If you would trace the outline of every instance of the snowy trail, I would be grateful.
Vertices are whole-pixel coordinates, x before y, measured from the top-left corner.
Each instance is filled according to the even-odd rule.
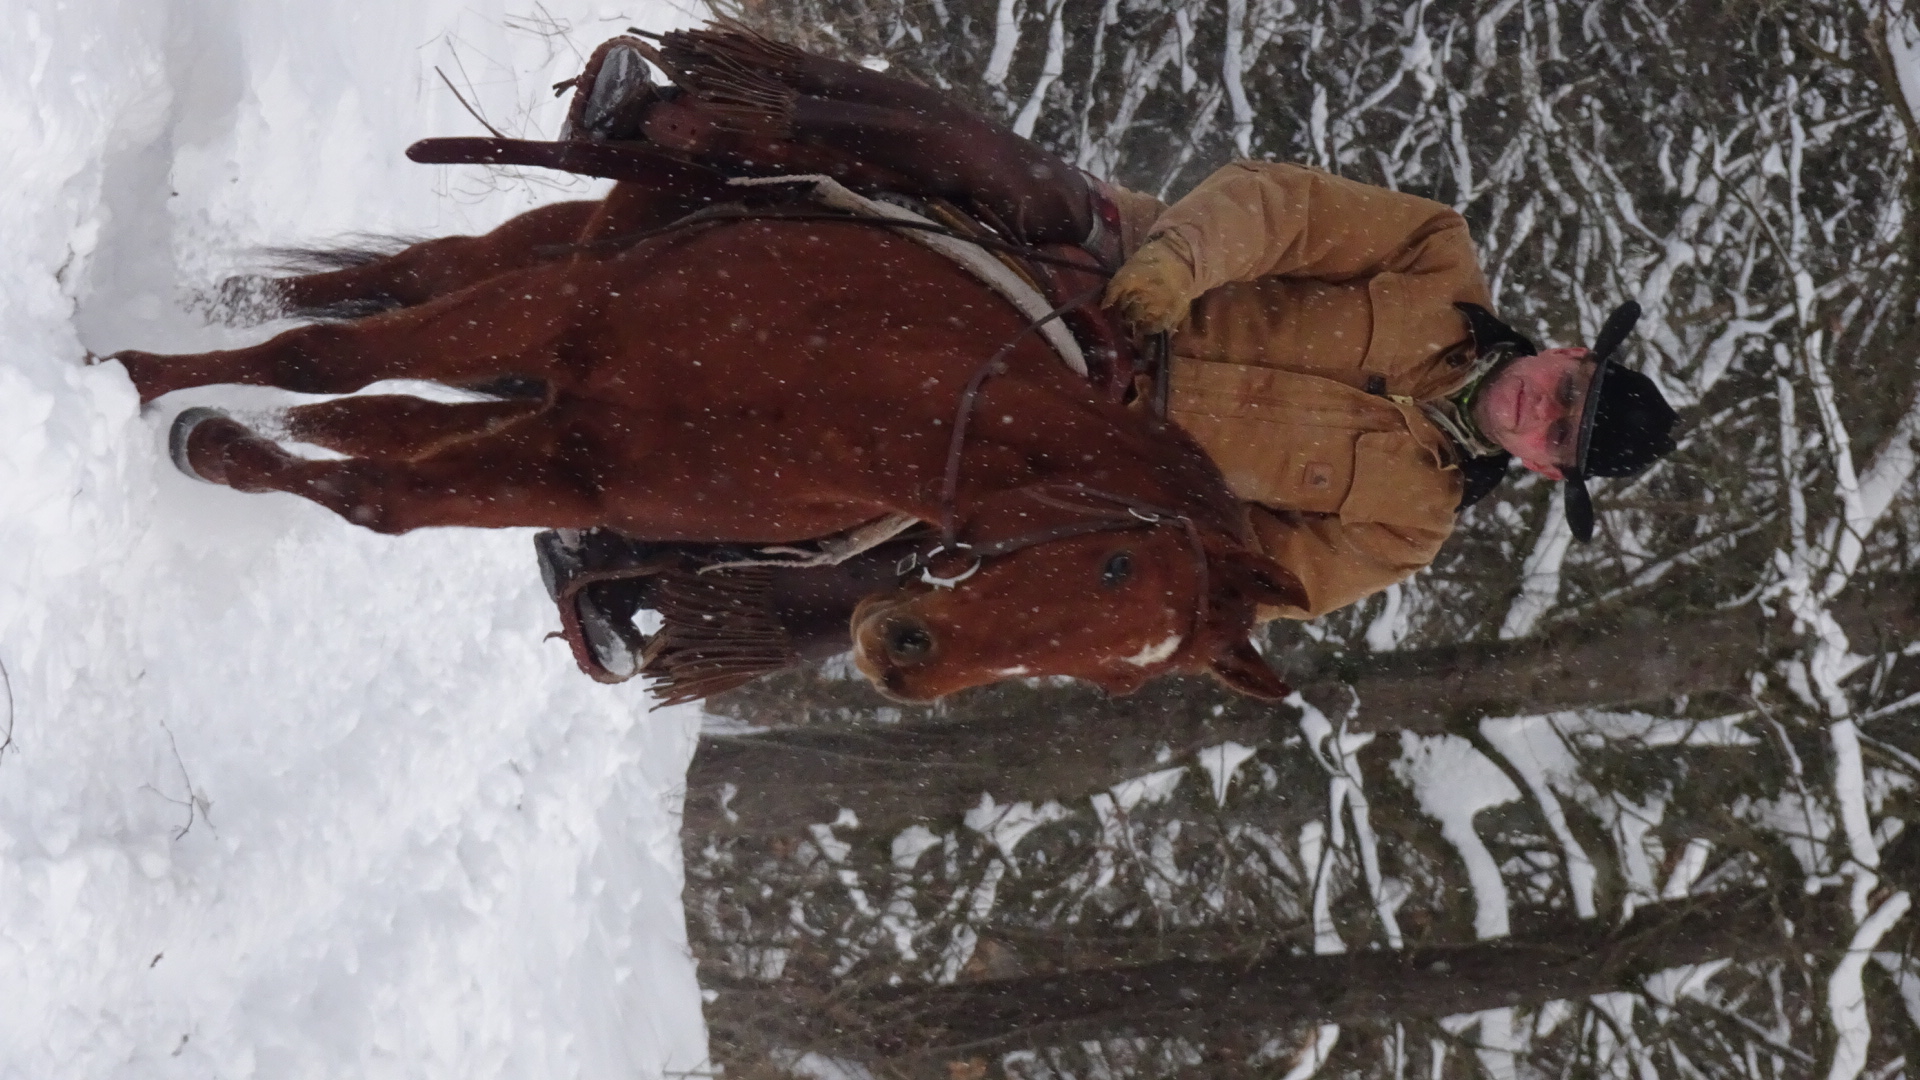
[[[706,1047],[680,906],[679,789],[700,718],[687,710],[650,713],[638,688],[601,688],[574,672],[533,569],[527,533],[442,531],[379,538],[293,497],[243,495],[186,481],[163,462],[165,421],[190,400],[263,407],[275,396],[226,390],[176,396],[143,416],[118,366],[82,367],[86,349],[200,349],[256,340],[273,330],[206,327],[180,307],[181,285],[204,285],[240,264],[249,246],[319,241],[353,230],[422,234],[479,230],[557,193],[548,187],[409,165],[399,151],[415,137],[475,130],[432,69],[441,65],[497,124],[552,132],[564,107],[545,88],[577,70],[581,50],[634,22],[656,29],[689,20],[670,9],[548,4],[567,41],[534,32],[531,9],[488,0],[310,4],[281,0],[22,0],[0,45],[0,164],[11,183],[0,221],[0,649],[11,691],[12,741],[0,764],[0,1077],[654,1076],[702,1067]]]

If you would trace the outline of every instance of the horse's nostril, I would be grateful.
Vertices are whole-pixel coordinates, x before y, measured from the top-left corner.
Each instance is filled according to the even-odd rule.
[[[895,659],[909,661],[924,659],[932,650],[933,638],[926,629],[914,623],[898,622],[888,628],[885,638],[887,650]]]

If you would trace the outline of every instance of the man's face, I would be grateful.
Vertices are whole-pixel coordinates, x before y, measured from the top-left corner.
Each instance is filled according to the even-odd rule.
[[[1518,458],[1527,468],[1556,480],[1563,479],[1563,468],[1571,464],[1575,455],[1579,421],[1594,366],[1587,349],[1569,346],[1514,359],[1495,372],[1473,402],[1473,416],[1482,433]]]

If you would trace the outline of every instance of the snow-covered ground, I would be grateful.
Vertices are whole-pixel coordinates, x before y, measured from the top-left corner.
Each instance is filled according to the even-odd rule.
[[[601,688],[575,672],[534,573],[527,533],[444,531],[383,539],[290,496],[248,496],[189,482],[163,461],[164,427],[188,395],[143,413],[118,366],[83,367],[85,351],[199,349],[257,339],[272,330],[208,327],[182,307],[183,293],[241,265],[250,247],[329,239],[354,230],[418,234],[476,231],[559,192],[536,182],[410,165],[400,151],[417,136],[477,132],[436,67],[503,129],[551,134],[565,109],[546,88],[577,71],[581,50],[632,23],[659,29],[691,18],[656,0],[624,8],[564,0],[6,0],[0,49],[0,654],[12,740],[0,763],[0,1075],[26,1077],[649,1077],[701,1070],[706,1043],[680,909],[679,787],[699,716],[648,708],[638,687]],[[273,397],[219,390],[192,398],[257,407]]]

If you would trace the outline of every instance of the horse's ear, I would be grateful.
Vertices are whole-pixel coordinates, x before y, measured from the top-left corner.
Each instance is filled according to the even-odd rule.
[[[1276,561],[1262,554],[1244,550],[1235,550],[1225,554],[1220,561],[1228,576],[1228,585],[1257,606],[1308,609],[1311,600],[1297,576]]]
[[[1211,673],[1225,685],[1243,694],[1262,700],[1279,700],[1291,694],[1291,687],[1272,670],[1246,638],[1236,638],[1217,647],[1210,658],[1208,667]]]

